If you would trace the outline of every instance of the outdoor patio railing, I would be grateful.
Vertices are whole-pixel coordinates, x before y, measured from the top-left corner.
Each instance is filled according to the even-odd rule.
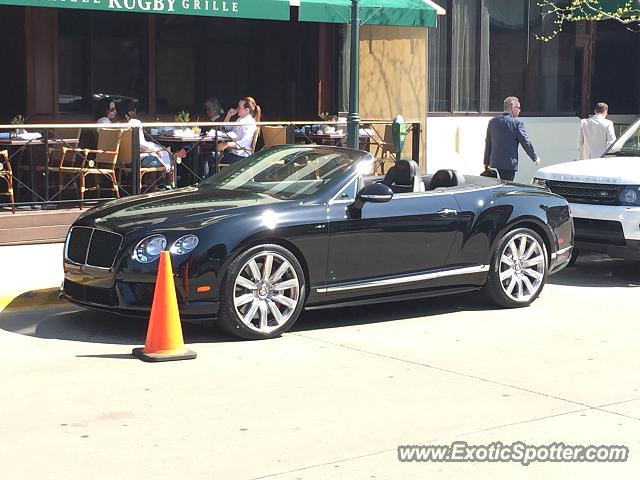
[[[134,195],[164,188],[175,188],[197,183],[217,169],[220,160],[215,152],[221,129],[239,125],[234,122],[146,122],[137,127],[127,124],[46,124],[0,125],[0,151],[8,149],[8,160],[12,168],[14,199],[13,206],[7,196],[0,196],[0,211],[9,209],[28,210],[82,207],[120,196]],[[329,145],[344,145],[346,141],[346,124],[342,121],[291,121],[287,122],[257,122],[262,131],[257,149],[279,144],[318,143]],[[380,159],[380,172],[384,173],[384,162],[394,162],[395,154],[390,138],[391,122],[382,120],[361,120],[360,148],[369,151]],[[146,139],[152,140],[169,153],[173,175],[164,175],[160,164],[153,167],[141,165],[140,128],[142,128]],[[120,129],[130,135],[122,152],[119,143],[110,149],[98,144],[100,129]],[[420,154],[421,121],[407,121],[407,150],[411,151],[410,157],[418,161]],[[211,151],[210,157],[215,161],[204,163],[202,150]],[[0,194],[9,185],[0,180]],[[111,194],[102,197],[102,190],[111,190]],[[130,163],[123,164],[121,160],[126,157]],[[100,196],[89,195],[95,189]],[[80,189],[86,189],[84,199]],[[60,163],[61,155],[66,164]]]

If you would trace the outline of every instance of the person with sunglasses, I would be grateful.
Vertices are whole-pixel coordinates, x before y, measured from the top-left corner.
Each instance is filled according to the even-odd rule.
[[[107,96],[100,99],[97,104],[96,113],[96,123],[110,123],[114,122],[117,116],[117,111],[116,106],[114,100]]]
[[[513,181],[518,168],[518,146],[521,145],[527,154],[531,158],[535,165],[539,165],[541,161],[527,135],[523,122],[518,117],[521,111],[520,101],[517,97],[511,96],[505,99],[503,103],[504,110],[502,114],[491,119],[488,124],[485,144],[484,161],[485,171],[490,167],[497,170],[501,180]]]

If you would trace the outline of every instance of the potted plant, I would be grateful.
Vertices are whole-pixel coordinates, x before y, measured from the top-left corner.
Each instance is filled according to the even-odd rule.
[[[26,133],[26,129],[20,126],[26,125],[27,120],[28,119],[21,114],[19,114],[17,115],[11,119],[10,124],[18,126],[15,131],[16,135],[20,135],[21,134]]]
[[[337,120],[337,116],[328,112],[322,112],[318,114],[320,115],[319,116],[322,120],[326,122],[335,121]],[[328,125],[324,125],[322,128],[323,133],[334,133],[336,130],[335,126]]]
[[[174,119],[176,122],[183,123],[190,122],[190,113],[184,110],[180,110],[175,116]],[[179,136],[184,136],[188,134],[188,128],[175,128],[174,131],[174,135]]]

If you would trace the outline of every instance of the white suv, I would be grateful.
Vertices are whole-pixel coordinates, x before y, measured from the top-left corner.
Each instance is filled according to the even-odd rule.
[[[601,158],[569,162],[542,168],[536,173],[532,183],[548,187],[551,191],[564,197],[569,201],[575,226],[574,261],[578,251],[583,250],[603,252],[615,258],[640,259],[640,119],[637,119],[610,147]]]

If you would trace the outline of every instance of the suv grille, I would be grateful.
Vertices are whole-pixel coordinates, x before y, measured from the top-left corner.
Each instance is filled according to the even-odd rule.
[[[121,235],[102,230],[85,227],[72,227],[70,231],[69,238],[67,242],[66,257],[70,260],[78,264],[94,266],[104,268],[111,268],[115,261],[117,253],[122,243],[123,238]]]
[[[546,185],[552,192],[562,196],[572,203],[594,204],[613,205],[619,205],[618,196],[622,187],[618,185],[588,183],[557,181],[546,180]]]

